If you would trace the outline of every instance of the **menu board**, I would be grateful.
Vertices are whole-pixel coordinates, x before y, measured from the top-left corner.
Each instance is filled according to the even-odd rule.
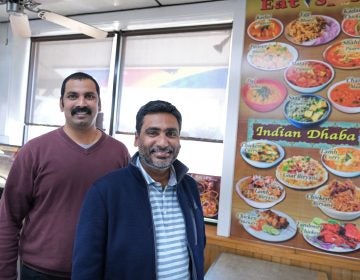
[[[190,176],[194,178],[197,183],[204,217],[205,222],[212,223],[217,223],[218,219],[218,215],[220,194],[220,187],[221,177],[219,176],[206,175],[202,174],[189,173]]]
[[[234,178],[231,223],[231,235],[263,242],[278,243],[289,247],[350,256],[360,259],[360,72],[360,1],[334,1],[327,0],[305,1],[247,0],[246,29],[242,62],[241,91]]]

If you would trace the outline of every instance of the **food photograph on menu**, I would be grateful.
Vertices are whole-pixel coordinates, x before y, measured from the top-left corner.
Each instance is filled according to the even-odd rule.
[[[219,208],[220,183],[221,179],[219,176],[213,176],[201,174],[189,173],[189,175],[197,181],[198,188],[200,195],[200,199],[204,216],[205,222],[213,223],[217,223],[218,212]]]
[[[290,1],[253,1],[247,0],[245,34],[241,70],[241,86],[232,200],[231,235],[253,242],[263,242],[322,253],[345,255],[360,259],[360,57],[360,7],[351,1],[336,1],[331,5],[323,5],[324,1],[296,1],[296,5]]]

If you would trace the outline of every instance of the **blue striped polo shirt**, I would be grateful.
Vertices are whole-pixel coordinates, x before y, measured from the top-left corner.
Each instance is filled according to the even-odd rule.
[[[143,168],[138,157],[136,164],[141,171],[148,185],[148,189],[155,231],[156,262],[157,280],[190,280],[189,265],[189,257],[187,247],[186,231],[183,214],[178,201],[176,189],[177,182],[174,168],[171,167],[170,177],[167,185],[163,188],[160,183],[154,181],[150,176]]]

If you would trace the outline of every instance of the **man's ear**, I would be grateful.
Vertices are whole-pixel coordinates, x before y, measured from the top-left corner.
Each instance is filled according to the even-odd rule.
[[[65,111],[64,110],[64,104],[62,96],[61,98],[60,96],[59,105],[61,112]]]
[[[134,146],[137,147],[138,147],[139,136],[137,132],[135,132]]]

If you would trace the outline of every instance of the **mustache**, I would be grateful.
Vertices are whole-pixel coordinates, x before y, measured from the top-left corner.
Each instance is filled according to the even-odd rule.
[[[82,112],[89,114],[90,116],[92,112],[90,108],[86,107],[82,107],[78,106],[76,107],[71,110],[71,114],[72,116],[76,114],[77,113],[84,113]]]
[[[150,153],[163,152],[169,153],[173,153],[174,151],[174,149],[170,147],[155,147],[150,149]]]

